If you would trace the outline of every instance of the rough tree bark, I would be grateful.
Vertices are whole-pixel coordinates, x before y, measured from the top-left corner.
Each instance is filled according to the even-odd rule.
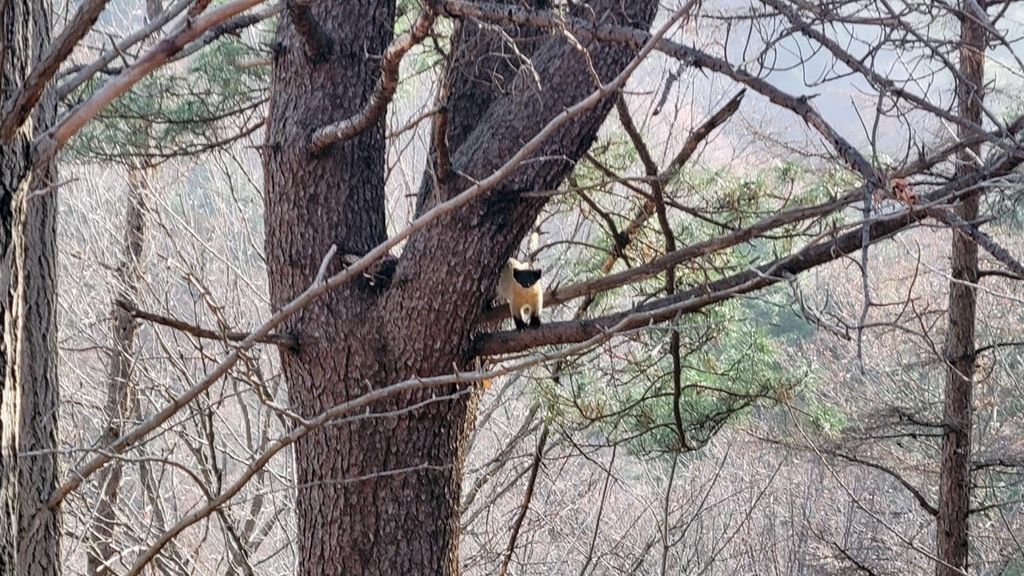
[[[942,440],[936,553],[939,560],[936,569],[937,576],[949,576],[967,573],[969,558],[968,521],[971,483],[970,466],[973,413],[973,382],[975,367],[976,284],[978,280],[978,246],[967,236],[954,230],[951,249],[951,274],[948,309],[949,324],[945,352],[948,362],[943,423],[946,428]],[[978,21],[970,7],[974,0],[961,2],[961,27],[959,53],[961,78],[957,82],[956,92],[960,116],[977,126],[982,122],[983,83],[986,36],[984,24]],[[958,176],[966,176],[976,171],[980,145],[973,145],[958,157]],[[979,212],[979,198],[977,194],[966,197],[956,209],[957,215],[969,222],[975,221]],[[958,137],[965,139],[973,135],[967,127],[958,126]],[[984,10],[985,0],[979,0],[980,7]]]
[[[52,166],[32,173],[30,140],[53,124],[56,111],[55,97],[47,91],[29,119],[8,139],[0,139],[0,253],[4,257],[0,269],[0,302],[3,306],[3,352],[1,356],[3,380],[0,384],[0,563],[0,574],[54,574],[60,572],[58,512],[40,509],[40,504],[56,486],[57,381],[56,376],[55,270],[56,180]],[[0,102],[5,102],[26,77],[50,40],[52,6],[47,0],[7,0],[0,3]],[[25,535],[39,512],[38,525],[29,538]]]
[[[613,101],[609,99],[562,129],[536,153],[536,157],[487,195],[410,236],[389,286],[356,281],[322,299],[289,321],[286,330],[298,337],[299,349],[281,354],[291,402],[300,415],[310,416],[371,390],[409,377],[439,375],[467,366],[477,321],[491,297],[501,266],[532,224],[544,201],[518,197],[522,191],[554,188],[588,147]],[[362,254],[385,239],[383,121],[352,140],[337,144],[318,156],[309,156],[308,143],[313,129],[357,113],[367,101],[378,77],[378,59],[393,34],[394,3],[352,2],[343,11],[328,3],[309,4],[313,18],[289,14],[279,23],[265,161],[266,248],[272,305],[277,308],[306,288],[333,243],[341,253]],[[473,396],[464,386],[411,393],[377,405],[374,416],[313,431],[296,445],[299,574],[458,574],[458,506],[467,434],[473,424]],[[497,168],[554,116],[596,88],[587,60],[562,37],[546,35],[530,52],[541,86],[531,85],[533,75],[519,70],[509,86],[479,103],[453,88],[448,104],[452,176],[429,194],[435,199],[450,197]],[[578,14],[648,28],[658,4],[652,0],[622,2],[599,0]],[[622,70],[633,54],[631,47],[588,45],[596,72],[606,81]],[[312,24],[321,27],[328,52],[310,57],[303,38]],[[455,58],[452,63],[473,77],[472,61]]]

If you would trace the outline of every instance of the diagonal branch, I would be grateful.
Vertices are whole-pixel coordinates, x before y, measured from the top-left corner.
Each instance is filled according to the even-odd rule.
[[[62,64],[85,34],[89,31],[109,0],[85,0],[80,6],[72,19],[53,42],[22,84],[3,105],[0,115],[0,141],[8,140],[21,125],[26,121],[41,97],[44,89]]]
[[[208,329],[193,325],[175,318],[161,315],[142,310],[129,301],[122,299],[116,299],[115,304],[130,314],[135,318],[144,320],[172,328],[186,333],[198,338],[225,341],[240,342],[249,337],[250,332],[230,331],[224,332]],[[256,338],[255,342],[270,344],[293,349],[298,348],[298,341],[296,337],[289,334],[270,333]]]
[[[845,50],[836,42],[818,30],[779,0],[761,0],[761,2],[773,8],[786,18],[794,28],[820,44],[852,70],[856,71],[881,90],[911,103],[945,120],[970,130],[975,133],[984,134],[985,130],[982,126],[965,117],[936,106],[926,99],[901,88],[892,80],[879,74]],[[1000,119],[985,110],[991,121],[1000,126]],[[957,70],[953,66],[949,70]]]
[[[989,236],[978,228],[960,217],[951,211],[937,208],[930,208],[926,210],[928,215],[963,233],[1005,265],[1018,276],[1024,276],[1024,266],[1005,249]]]
[[[137,31],[103,54],[90,64],[77,71],[73,77],[59,85],[56,89],[58,99],[62,100],[77,89],[114,60],[126,52],[134,45],[146,39],[189,6],[193,0],[180,0],[161,12],[157,17],[149,21],[147,25]]]
[[[531,465],[530,474],[525,491],[522,504],[513,525],[511,534],[499,572],[499,576],[505,576],[512,559],[516,544],[522,525],[531,503],[540,467],[542,463],[545,445],[546,445],[550,426],[545,422],[541,432]]]
[[[34,140],[35,156],[34,161],[37,166],[43,165],[65,145],[70,138],[112,101],[123,94],[152,71],[164,64],[173,56],[212,27],[266,0],[234,0],[204,14],[196,20],[188,22],[179,27],[178,31],[155,45],[149,52],[120,74],[108,81],[83,103],[76,107],[49,131]]]
[[[885,187],[883,177],[860,152],[825,120],[805,96],[797,97],[782,91],[770,83],[743,70],[738,70],[727,61],[691,47],[662,38],[657,41],[655,48],[665,54],[693,66],[721,74],[761,94],[777,105],[787,109],[801,117],[806,124],[824,137],[842,159],[876,189]],[[484,3],[472,3],[465,0],[444,0],[440,6],[443,11],[451,16],[476,18],[487,21],[499,21],[542,28],[567,29],[575,35],[605,41],[641,45],[650,40],[652,35],[644,31],[624,26],[602,25],[548,11],[530,11],[519,7]]]
[[[1024,161],[1024,150],[1018,149],[1012,154],[1004,156],[989,169],[972,173],[934,191],[924,197],[925,207],[916,207],[869,222],[828,242],[813,244],[788,256],[749,270],[654,301],[630,311],[588,320],[552,323],[537,330],[519,333],[513,332],[486,333],[476,336],[473,349],[477,355],[488,356],[522,352],[536,347],[580,342],[606,332],[613,326],[621,330],[633,330],[670,319],[679,314],[695,312],[707,306],[766,287],[825,263],[844,257],[862,246],[862,238],[867,237],[870,242],[877,242],[913,225],[928,216],[929,204],[957,200],[974,192],[977,185],[987,179],[1007,175]],[[598,284],[614,277],[610,276],[590,283]],[[689,248],[662,258],[675,257]],[[710,242],[720,242],[724,236]]]
[[[401,61],[405,54],[424,39],[429,34],[435,19],[435,13],[428,7],[419,16],[410,30],[391,43],[384,54],[381,73],[377,88],[371,96],[370,101],[360,113],[342,121],[319,128],[313,135],[311,143],[311,151],[315,154],[321,153],[332,144],[353,138],[373,125],[381,118],[394,95],[399,79],[399,72]]]
[[[834,450],[823,448],[822,452],[843,460],[877,470],[891,477],[906,489],[914,498],[922,509],[932,517],[937,516],[938,510],[919,489],[907,480],[897,471],[885,465],[857,456]]]

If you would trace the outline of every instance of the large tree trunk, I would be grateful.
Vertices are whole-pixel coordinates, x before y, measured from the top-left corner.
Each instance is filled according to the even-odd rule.
[[[282,365],[294,408],[305,417],[404,378],[445,374],[470,362],[469,348],[478,317],[491,297],[500,268],[533,221],[543,201],[520,199],[519,192],[554,188],[589,145],[612,103],[610,99],[558,132],[535,156],[547,158],[527,164],[491,193],[414,234],[408,241],[389,287],[356,280],[327,296],[292,319],[286,329],[298,336],[299,350],[282,352]],[[277,308],[301,292],[314,277],[323,255],[336,243],[340,254],[362,254],[385,239],[383,121],[352,140],[311,158],[307,145],[315,127],[356,114],[367,101],[379,75],[379,56],[390,39],[395,5],[352,2],[343,11],[328,3],[312,3],[313,18],[297,26],[291,17],[283,17],[279,26],[265,161],[266,246],[272,305]],[[467,435],[473,423],[473,398],[463,386],[404,394],[375,406],[375,415],[314,431],[296,444],[299,574],[458,574],[458,506]],[[497,94],[476,106],[472,100],[450,102],[452,134],[458,134],[450,155],[456,172],[480,179],[502,164],[549,120],[596,88],[584,58],[560,37],[546,37],[532,54],[542,87],[528,86],[528,74],[516,79],[519,89]],[[634,51],[624,46],[591,46],[592,61],[606,82],[626,65]],[[327,58],[310,59],[298,30],[311,22],[320,25],[334,47]],[[658,4],[652,0],[628,2],[629,20],[646,29]],[[624,23],[620,1],[603,0],[592,5],[597,16]],[[432,192],[434,198],[445,199],[465,188],[469,181],[455,178]]]
[[[975,367],[976,284],[978,280],[978,246],[964,234],[953,231],[951,256],[951,275],[948,310],[949,324],[945,351],[948,361],[944,414],[945,429],[942,445],[939,504],[937,522],[937,576],[949,576],[967,573],[969,554],[968,523],[971,484],[970,465],[973,416],[973,382]],[[985,48],[985,26],[977,21],[966,1],[961,6],[960,65],[961,78],[957,83],[957,97],[960,116],[976,125],[981,125]],[[981,145],[976,145],[959,156],[958,176],[963,177],[977,170],[976,159]],[[969,222],[975,221],[979,212],[979,196],[973,195],[966,198],[956,209],[957,215]],[[958,125],[958,134],[962,139],[973,135],[968,128]],[[981,0],[980,4],[984,10],[985,1]]]
[[[0,140],[0,252],[4,259],[0,267],[4,327],[0,401],[0,574],[52,574],[60,572],[58,513],[39,507],[56,486],[56,427],[57,409],[55,293],[55,248],[56,176],[51,166],[32,174],[30,140],[53,124],[56,110],[54,97],[48,90],[30,118],[9,140]],[[2,67],[0,102],[6,101],[27,75],[50,40],[51,4],[44,0],[8,0],[0,4],[0,60]]]

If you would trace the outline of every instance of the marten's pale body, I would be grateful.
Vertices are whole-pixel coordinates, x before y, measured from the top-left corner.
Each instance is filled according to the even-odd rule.
[[[498,297],[508,303],[517,330],[522,330],[527,327],[534,328],[539,328],[541,324],[540,317],[543,306],[543,290],[539,282],[542,270],[536,269],[531,269],[525,264],[511,257],[502,272],[498,285]]]

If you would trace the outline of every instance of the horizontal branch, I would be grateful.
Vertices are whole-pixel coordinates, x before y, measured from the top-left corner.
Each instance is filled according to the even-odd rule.
[[[332,144],[351,139],[379,121],[393,97],[398,85],[401,60],[407,52],[426,38],[432,28],[435,18],[434,13],[428,6],[419,16],[409,31],[403,34],[389,45],[384,54],[380,79],[366,107],[356,115],[336,123],[321,127],[313,133],[310,150],[315,154],[322,152]]]
[[[772,285],[810,269],[845,256],[861,248],[864,236],[873,244],[913,225],[929,215],[928,210],[937,202],[953,202],[974,191],[976,186],[988,179],[1006,176],[1024,161],[1024,149],[1018,148],[1011,154],[1002,156],[991,168],[965,176],[924,196],[922,205],[869,222],[828,242],[810,245],[791,255],[750,270],[732,275],[655,301],[629,311],[592,319],[547,324],[540,329],[523,332],[484,333],[477,336],[474,345],[474,353],[483,356],[517,353],[537,347],[579,342],[608,331],[611,326],[618,326],[625,330],[637,329],[655,323],[668,321],[678,315],[695,312],[707,306]]]
[[[814,206],[796,209],[769,216],[748,227],[702,242],[690,245],[662,256],[643,265],[628,269],[618,273],[589,280],[568,286],[555,288],[545,294],[544,301],[547,306],[557,305],[574,299],[618,288],[655,277],[668,269],[698,258],[747,242],[777,228],[810,219],[830,215],[862,197],[863,192],[861,188],[841,198]],[[501,307],[483,315],[481,323],[492,323],[507,317],[507,308]]]
[[[141,310],[132,303],[119,298],[114,303],[135,318],[161,325],[178,330],[199,338],[223,341],[240,342],[246,340],[252,333],[236,331],[219,331],[202,328],[171,317],[161,315]],[[293,349],[298,348],[298,341],[295,336],[288,334],[269,333],[255,338],[255,342],[275,345]]]

